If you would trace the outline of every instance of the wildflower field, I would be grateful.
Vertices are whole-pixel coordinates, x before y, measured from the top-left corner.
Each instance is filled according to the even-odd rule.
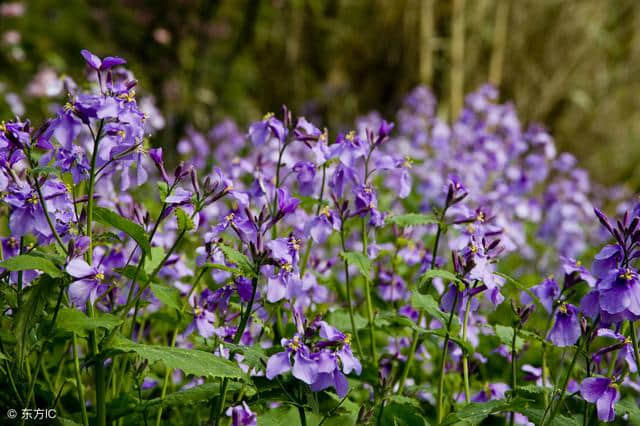
[[[542,125],[522,123],[513,104],[499,102],[497,90],[488,84],[467,95],[456,119],[450,122],[437,115],[437,99],[423,85],[410,91],[395,116],[363,115],[346,132],[319,126],[285,106],[244,129],[228,118],[203,134],[192,129],[169,150],[153,143],[159,111],[137,97],[137,82],[123,57],[100,57],[83,49],[86,81],[60,80],[66,98],[43,123],[5,117],[0,126],[0,324],[0,415],[6,424],[121,425],[447,425],[468,424],[553,425],[640,424],[640,362],[637,330],[640,317],[640,203],[631,193],[594,184],[572,155],[557,151],[553,138]]]

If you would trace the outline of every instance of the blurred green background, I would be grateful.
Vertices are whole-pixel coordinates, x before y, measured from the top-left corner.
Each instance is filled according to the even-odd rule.
[[[490,80],[500,87],[502,100],[513,100],[523,122],[540,121],[551,130],[560,149],[573,152],[600,183],[629,183],[635,191],[640,185],[640,171],[636,167],[640,154],[640,3],[636,0],[252,0],[125,0],[119,1],[39,0],[0,3],[0,115],[9,119],[15,95],[21,99],[27,116],[37,123],[45,116],[47,103],[35,96],[44,89],[32,80],[49,68],[81,80],[84,67],[79,52],[84,47],[99,55],[125,56],[140,82],[142,92],[153,95],[166,120],[166,126],[156,137],[156,143],[166,146],[176,143],[189,124],[203,131],[227,115],[244,124],[286,103],[298,114],[304,114],[331,128],[344,129],[357,116],[375,108],[391,119],[405,94],[419,83],[430,85],[440,101],[440,114],[449,116],[459,108],[463,94]]]

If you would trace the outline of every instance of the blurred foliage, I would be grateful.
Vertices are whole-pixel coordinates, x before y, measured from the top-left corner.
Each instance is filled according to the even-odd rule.
[[[47,103],[27,96],[27,86],[37,72],[48,66],[61,72],[76,69],[83,63],[78,51],[84,47],[100,55],[118,55],[127,58],[144,91],[153,94],[168,123],[158,137],[158,143],[167,146],[175,143],[190,123],[204,131],[225,115],[245,123],[286,103],[296,111],[338,130],[347,127],[357,115],[376,108],[391,119],[404,95],[417,84],[428,83],[441,101],[441,114],[449,114],[450,98],[462,95],[450,82],[453,74],[464,76],[463,89],[468,92],[490,79],[501,87],[502,99],[513,99],[524,122],[539,121],[551,129],[561,149],[573,152],[602,183],[626,182],[639,189],[640,172],[635,166],[640,154],[640,73],[640,4],[635,0],[440,0],[123,0],[119,1],[37,0],[21,2],[24,12],[15,14],[16,2],[0,2],[0,84],[4,93],[17,93],[26,104],[26,115],[36,120],[45,118]],[[454,18],[465,36],[454,43]],[[11,117],[9,106],[0,100],[0,114]],[[464,63],[452,61],[457,51]]]

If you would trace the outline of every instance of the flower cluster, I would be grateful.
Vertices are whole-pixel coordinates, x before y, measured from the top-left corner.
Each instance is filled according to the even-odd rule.
[[[638,416],[633,409],[640,392],[637,323],[640,318],[640,209],[624,191],[597,187],[570,154],[557,153],[552,137],[541,125],[522,126],[512,103],[500,104],[496,90],[487,85],[468,95],[462,112],[451,124],[441,118],[435,98],[422,86],[409,93],[393,123],[374,112],[358,119],[352,129],[335,134],[284,107],[279,114],[269,113],[243,130],[229,118],[203,134],[190,126],[173,149],[153,147],[152,132],[164,123],[155,108],[137,100],[137,83],[121,57],[98,57],[84,49],[87,81],[80,84],[65,76],[49,91],[55,115],[37,128],[25,119],[0,122],[0,209],[7,219],[1,225],[0,302],[3,308],[0,348],[2,404],[21,407],[47,401],[84,424],[123,420],[126,424],[184,422],[181,404],[190,407],[197,422],[220,423],[226,417],[235,426],[290,419],[372,424],[456,423],[470,417],[504,416],[513,424],[551,424],[567,420],[565,407],[580,413],[586,423]],[[595,205],[617,206],[625,214],[614,222]],[[73,393],[59,378],[74,377]],[[471,404],[494,404],[480,412]]]

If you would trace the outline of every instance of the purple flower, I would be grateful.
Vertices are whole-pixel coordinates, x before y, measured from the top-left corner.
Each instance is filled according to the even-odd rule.
[[[612,269],[603,280],[598,284],[600,308],[610,314],[616,314],[621,313],[627,310],[635,315],[640,315],[640,283],[637,272],[629,268]]]
[[[100,58],[87,50],[85,48],[80,52],[90,67],[98,71],[107,70],[119,65],[125,64],[127,61],[119,57],[114,57],[108,56],[101,60]]]
[[[316,366],[316,362],[310,358],[310,350],[302,341],[300,336],[297,334],[291,339],[283,339],[281,343],[285,350],[284,352],[280,352],[273,355],[268,359],[266,370],[266,376],[270,381],[276,376],[291,371],[294,377],[310,385],[315,382],[318,372]],[[293,355],[293,363],[291,358]]]
[[[554,278],[549,277],[540,284],[533,286],[530,290],[536,295],[547,312],[551,313],[553,309],[553,304],[560,293],[560,289]],[[533,301],[531,297],[526,292],[522,292],[521,299],[522,303],[527,304]]]
[[[215,332],[214,323],[216,319],[214,313],[209,310],[209,301],[214,295],[209,289],[206,289],[201,293],[200,297],[195,297],[190,301],[193,307],[194,319],[188,330],[190,332],[195,328],[202,337],[209,338],[213,336]]]
[[[580,387],[580,392],[583,398],[587,401],[596,404],[598,419],[604,422],[612,422],[615,418],[615,403],[620,399],[620,394],[618,390],[618,386],[614,383],[612,379],[603,377],[591,377],[584,380]]]
[[[74,305],[84,309],[88,299],[91,304],[94,304],[99,295],[105,291],[108,287],[104,282],[105,278],[105,271],[102,266],[94,267],[89,265],[83,260],[79,258],[75,258],[68,263],[66,270],[75,280],[69,285],[69,298]]]
[[[333,231],[340,231],[341,221],[338,215],[332,209],[331,211],[327,205],[320,210],[319,215],[314,217],[306,223],[304,233],[311,236],[312,240],[316,243],[323,244]]]
[[[241,405],[237,405],[232,407],[229,407],[226,412],[226,415],[232,419],[231,426],[257,426],[257,415],[251,411],[248,405],[243,401]]]
[[[314,182],[316,174],[316,169],[315,165],[311,162],[307,161],[300,161],[294,165],[292,169],[296,176],[298,184],[299,190],[300,195],[309,196],[313,194],[314,190]]]
[[[277,138],[280,142],[284,142],[287,135],[287,129],[285,129],[284,124],[278,119],[274,117],[273,113],[269,113],[264,116],[263,120],[252,124],[249,129],[249,138],[254,145],[263,145],[273,137]]]
[[[564,303],[558,307],[555,317],[555,321],[553,326],[548,335],[548,339],[558,347],[564,347],[572,345],[577,341],[581,334],[581,330],[578,315],[578,311],[576,307],[570,304]]]

